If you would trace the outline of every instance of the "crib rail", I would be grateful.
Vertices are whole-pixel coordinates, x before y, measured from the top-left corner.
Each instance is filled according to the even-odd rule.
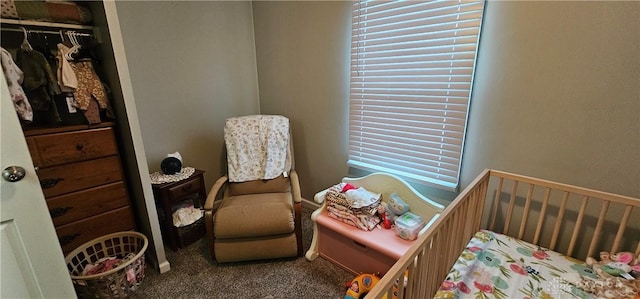
[[[413,246],[391,268],[365,298],[381,298],[386,294],[388,299],[392,297],[395,282],[401,282],[406,280],[406,287],[397,288],[398,298],[428,298],[432,297],[449,271],[451,267],[470,239],[480,226],[485,197],[490,176],[490,170],[485,170],[449,205],[425,233],[418,237]]]
[[[497,186],[493,194],[492,211],[488,222],[482,227],[498,232],[583,260],[590,256],[597,256],[600,251],[618,252],[623,250],[640,253],[640,222],[628,220],[640,218],[640,199],[573,186],[499,171],[491,170],[491,176],[497,180]]]
[[[394,289],[398,298],[431,298],[470,239],[480,229],[487,229],[517,238],[583,260],[589,256],[597,256],[598,251],[630,251],[640,255],[640,222],[636,220],[630,223],[630,219],[640,219],[640,199],[633,198],[494,170],[485,170],[445,209],[439,218],[392,267],[365,298],[393,298]]]

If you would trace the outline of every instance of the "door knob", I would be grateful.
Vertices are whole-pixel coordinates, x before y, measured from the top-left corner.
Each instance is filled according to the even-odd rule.
[[[25,169],[19,166],[9,166],[2,171],[2,176],[6,181],[11,182],[16,182],[21,180],[25,175],[26,174]]]

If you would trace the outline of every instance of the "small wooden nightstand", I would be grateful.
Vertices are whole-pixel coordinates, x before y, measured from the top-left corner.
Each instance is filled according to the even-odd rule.
[[[161,211],[160,219],[163,230],[164,237],[168,239],[170,247],[174,251],[186,245],[180,238],[178,230],[184,228],[178,228],[173,225],[172,215],[176,208],[182,203],[188,200],[193,201],[193,206],[202,208],[206,198],[206,192],[204,184],[204,171],[196,169],[193,175],[186,179],[180,181],[168,183],[152,185],[156,205]],[[189,237],[194,241],[200,238],[204,235],[204,224],[199,221],[191,225],[200,225],[201,227],[189,229],[195,229],[196,238],[192,235]]]

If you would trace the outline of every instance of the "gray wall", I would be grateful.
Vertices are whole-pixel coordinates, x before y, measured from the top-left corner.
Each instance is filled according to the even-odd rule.
[[[640,198],[640,33],[640,2],[633,1],[553,2],[540,1],[532,2],[488,1],[482,34],[463,163],[462,182],[467,185],[482,168],[495,168]]]
[[[221,173],[224,119],[231,116],[259,113],[259,101],[251,2],[185,1],[164,2],[132,1],[117,2],[118,11],[144,143],[150,171],[158,171],[161,160],[168,154],[179,151],[186,166],[192,166],[207,171],[204,178],[210,187]]]
[[[295,165],[300,178],[301,190],[304,198],[312,200],[314,193],[334,184],[347,174],[346,162],[349,84],[349,75],[351,2],[290,2],[286,1],[276,2],[257,1],[253,4],[260,93],[260,103],[262,114],[283,114],[290,118],[292,126],[295,151]]]
[[[219,165],[223,121],[227,116],[252,113],[283,114],[292,119],[296,152],[296,168],[300,173],[303,195],[307,198],[350,173],[346,165],[350,2],[275,2],[256,1],[252,4],[245,2],[118,2],[122,28],[150,170],[157,170],[160,159],[169,152],[181,151],[187,163],[210,171],[207,181],[210,186]],[[640,2],[533,2],[488,1],[482,36],[461,177],[463,188],[483,168],[490,167],[640,197],[640,42],[637,30],[640,26]],[[418,188],[437,199],[448,199],[453,195],[426,188]]]

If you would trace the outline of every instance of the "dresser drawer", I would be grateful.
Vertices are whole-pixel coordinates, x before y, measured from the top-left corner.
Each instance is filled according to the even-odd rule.
[[[120,181],[115,183],[88,189],[59,196],[47,199],[47,203],[51,217],[55,226],[59,226],[91,216],[106,212],[130,204],[124,183]]]
[[[57,227],[56,230],[62,249],[65,254],[71,251],[84,243],[107,234],[115,232],[131,230],[135,229],[133,214],[129,206],[108,212],[65,225]]]
[[[93,159],[117,154],[117,146],[112,128],[101,128],[97,129],[32,136],[26,138],[30,153],[34,161],[34,165],[40,168]]]
[[[41,186],[44,194],[47,198],[93,187],[122,180],[122,171],[118,155],[109,157],[59,166],[41,169],[37,171]]]
[[[203,186],[203,180],[199,179],[194,179],[192,178],[186,182],[177,186],[170,188],[168,191],[169,198],[173,201],[178,201],[188,195],[191,195],[199,192]]]

